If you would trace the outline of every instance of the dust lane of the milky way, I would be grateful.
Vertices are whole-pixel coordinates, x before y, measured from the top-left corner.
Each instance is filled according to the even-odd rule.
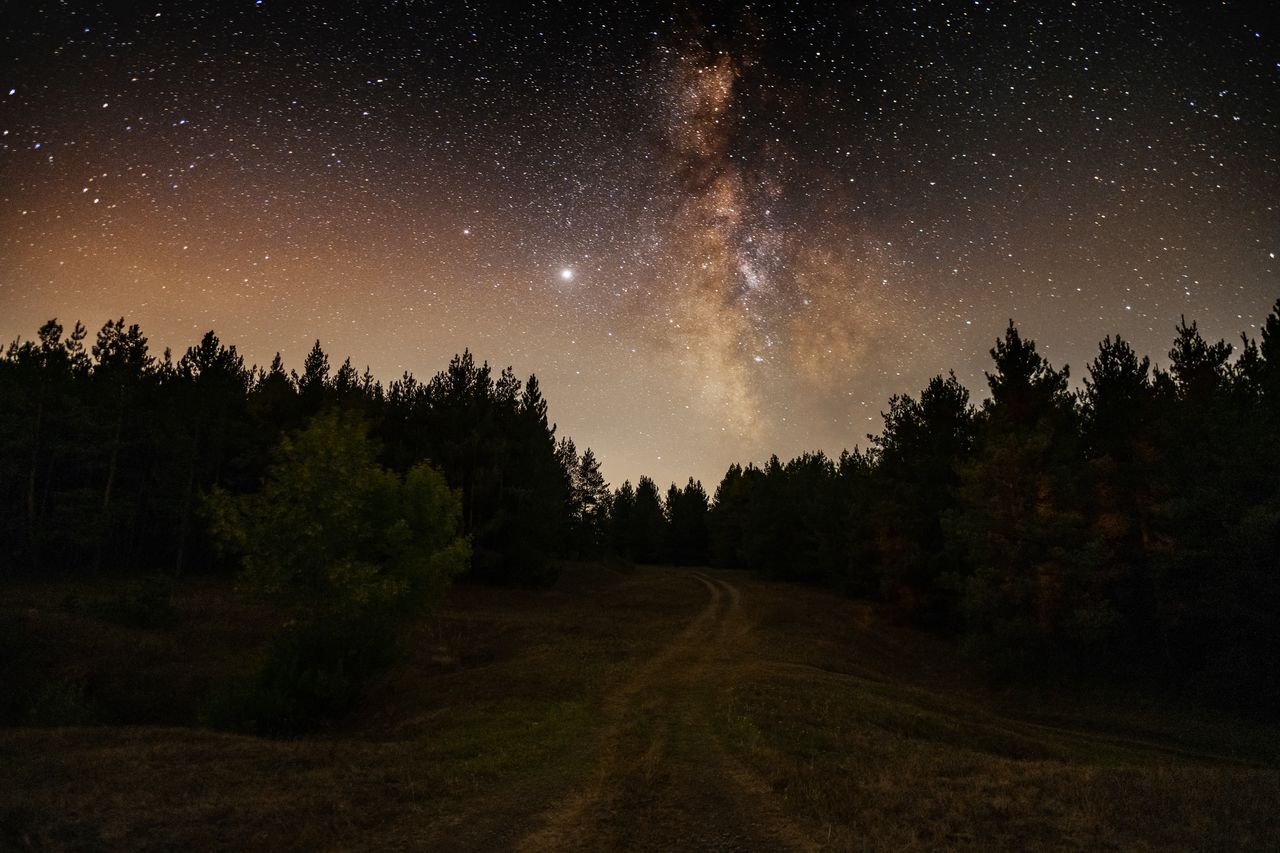
[[[121,314],[179,353],[209,327],[262,365],[278,350],[295,369],[313,340],[388,381],[407,369],[425,378],[465,346],[489,362],[538,374],[561,432],[601,454],[608,479],[717,480],[730,462],[863,445],[890,393],[913,392],[950,367],[979,396],[991,342],[1012,316],[1055,364],[1070,363],[1077,378],[1102,335],[1120,333],[1161,362],[1180,314],[1214,337],[1253,331],[1279,293],[1278,40],[1265,3],[1005,2],[665,4],[611,11],[606,4],[343,4],[239,0],[227,3],[6,3],[0,100],[0,335],[29,337],[49,316],[96,326]]]

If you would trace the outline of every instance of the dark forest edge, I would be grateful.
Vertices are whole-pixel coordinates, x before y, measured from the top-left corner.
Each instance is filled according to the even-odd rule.
[[[107,322],[91,343],[85,326],[43,325],[34,340],[12,342],[0,361],[0,575],[45,577],[121,573],[226,573],[241,567],[246,534],[271,541],[270,529],[251,530],[253,500],[306,474],[306,459],[287,459],[289,445],[341,446],[380,505],[413,488],[451,522],[438,542],[426,528],[378,544],[404,571],[378,577],[399,589],[438,585],[460,572],[472,581],[537,586],[553,582],[556,558],[600,558],[744,568],[882,599],[909,622],[951,634],[996,673],[1068,672],[1150,676],[1204,699],[1275,711],[1280,694],[1280,382],[1280,300],[1256,341],[1244,334],[1240,346],[1204,340],[1194,323],[1178,325],[1166,372],[1117,337],[1104,339],[1077,392],[1011,323],[994,348],[989,397],[976,407],[954,375],[934,377],[918,397],[896,395],[866,450],[731,466],[712,497],[694,480],[663,494],[648,476],[610,491],[594,453],[557,436],[536,378],[521,382],[509,367],[497,373],[465,352],[425,383],[408,373],[385,386],[347,360],[334,371],[318,341],[298,373],[286,371],[278,354],[268,368],[252,367],[211,331],[180,357],[154,357],[139,327]],[[363,637],[395,632],[365,611],[339,623]],[[305,654],[305,627],[277,640],[277,664]],[[406,542],[422,542],[448,558],[433,566],[412,566]],[[352,560],[339,543],[323,559]],[[146,619],[163,610],[129,602]]]

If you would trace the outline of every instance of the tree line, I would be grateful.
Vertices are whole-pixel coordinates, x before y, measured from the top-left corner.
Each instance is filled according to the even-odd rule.
[[[1280,461],[1280,304],[1279,300],[1255,340],[1206,342],[1194,322],[1178,324],[1165,370],[1118,337],[1103,339],[1077,391],[1011,323],[991,351],[988,396],[976,406],[954,374],[934,377],[920,393],[890,398],[883,431],[834,459],[820,452],[730,467],[712,496],[695,480],[662,491],[649,476],[610,490],[593,452],[557,435],[535,375],[522,383],[509,368],[496,373],[464,351],[426,383],[408,373],[385,386],[346,360],[334,371],[318,341],[298,372],[286,371],[278,354],[268,368],[253,367],[211,331],[181,356],[153,356],[139,327],[108,321],[91,341],[80,323],[68,334],[52,320],[31,341],[16,340],[0,358],[0,553],[7,573],[218,570],[234,564],[213,546],[208,494],[249,495],[261,489],[281,440],[322,416],[341,412],[367,435],[378,465],[401,477],[429,462],[460,497],[460,529],[470,544],[469,577],[482,581],[538,585],[554,578],[554,558],[615,555],[635,561],[744,568],[882,599],[904,620],[957,635],[968,649],[998,670],[1138,668],[1216,690],[1280,699]]]
[[[206,496],[217,490],[235,495],[257,492],[267,475],[274,447],[323,413],[342,412],[363,422],[381,465],[402,476],[424,461],[440,469],[462,500],[462,531],[471,541],[470,575],[476,579],[525,584],[546,584],[554,574],[552,557],[594,551],[610,498],[593,451],[578,452],[570,439],[557,440],[536,376],[520,381],[509,367],[497,373],[465,351],[425,383],[409,373],[385,386],[347,360],[335,369],[318,341],[306,356],[301,373],[286,370],[278,354],[267,368],[246,365],[244,358],[210,331],[180,356],[153,354],[141,329],[120,319],[106,322],[92,339],[80,322],[67,333],[55,319],[43,325],[33,340],[15,340],[0,357],[0,572],[6,574],[89,574],[108,571],[159,571],[176,576],[184,572],[229,570],[237,563],[214,547]]]
[[[1155,367],[1120,337],[1103,339],[1076,392],[1070,389],[1068,368],[1055,369],[1011,323],[993,348],[988,397],[976,406],[954,375],[934,377],[918,396],[896,395],[889,402],[884,429],[859,450],[831,459],[820,453],[729,468],[709,504],[694,487],[667,495],[667,530],[636,545],[634,538],[655,530],[653,488],[644,481],[633,492],[626,483],[614,499],[637,518],[616,541],[637,556],[650,556],[663,540],[677,561],[702,557],[675,543],[703,542],[711,564],[755,569],[780,578],[821,583],[888,602],[904,620],[958,635],[970,651],[998,671],[1116,669],[1163,677],[1221,699],[1280,705],[1280,438],[1280,305],[1278,300],[1256,340],[1244,333],[1238,350],[1226,341],[1206,342],[1194,322],[1177,325],[1167,369]]]

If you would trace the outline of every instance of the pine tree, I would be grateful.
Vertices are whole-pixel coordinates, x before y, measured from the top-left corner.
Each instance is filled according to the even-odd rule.
[[[613,550],[618,554],[631,558],[636,550],[633,521],[636,498],[635,490],[629,480],[625,480],[612,497],[610,503],[610,539]]]
[[[13,510],[0,513],[11,559],[0,561],[13,568],[23,564],[35,574],[47,566],[47,551],[57,543],[47,522],[51,510],[52,486],[60,455],[74,447],[68,434],[73,418],[74,383],[84,374],[83,329],[78,323],[71,339],[63,340],[63,326],[54,317],[39,328],[36,341],[14,341],[5,352],[3,402],[0,406],[0,448],[4,453],[5,494],[20,496]]]
[[[1280,412],[1280,299],[1277,299],[1272,311],[1266,318],[1261,329],[1261,342],[1259,346],[1260,367],[1258,373],[1258,385],[1262,396],[1273,416]]]
[[[969,458],[974,444],[975,416],[967,391],[953,375],[933,377],[917,401],[909,395],[896,395],[890,401],[882,434],[869,437],[876,454],[871,518],[882,591],[909,618],[928,624],[954,624],[958,616],[957,592],[966,573],[964,557],[948,547],[942,519],[955,509],[955,492],[959,486],[958,467]]]
[[[1055,639],[1071,635],[1082,644],[1102,645],[1114,619],[1104,603],[1080,600],[1081,578],[1090,571],[1092,554],[1080,545],[1084,541],[1080,472],[1082,468],[1074,402],[1067,390],[1068,370],[1054,370],[1011,323],[991,352],[997,371],[986,374],[992,396],[985,404],[974,456],[961,464],[957,507],[948,514],[949,535],[976,568],[965,587],[964,603],[972,647],[996,666],[1019,666],[1050,650]]]
[[[185,469],[178,491],[174,572],[180,574],[187,566],[192,535],[203,535],[194,520],[197,497],[203,485],[235,486],[237,490],[248,488],[252,481],[249,426],[247,400],[251,377],[234,345],[225,347],[213,331],[208,331],[197,345],[189,348],[177,364],[176,388],[180,397],[180,420],[176,427],[186,434]]]
[[[709,530],[708,526],[709,499],[701,483],[690,477],[686,485],[681,489],[672,484],[666,497],[666,514],[668,518],[669,542],[668,551],[671,561],[679,565],[705,565],[708,560]]]
[[[328,357],[321,346],[321,342],[317,339],[304,360],[302,375],[293,377],[298,390],[304,416],[314,415],[323,409],[328,399],[329,376],[330,368]]]
[[[667,522],[659,492],[653,480],[646,476],[640,476],[635,491],[635,499],[631,519],[632,560],[644,563],[662,562],[666,560]]]
[[[350,358],[348,356],[340,366],[330,383],[330,387],[336,400],[340,402],[349,401],[360,388],[360,381]]]
[[[572,439],[565,437],[557,445],[557,457],[568,484],[566,554],[577,557],[597,555],[604,543],[607,532],[608,507],[610,494],[593,451],[589,447],[580,457]]]
[[[1275,555],[1280,548],[1280,459],[1266,409],[1264,349],[1271,349],[1264,322],[1264,346],[1256,346],[1246,337],[1242,363],[1231,365],[1232,346],[1224,341],[1205,342],[1194,323],[1183,320],[1175,330],[1162,424],[1164,451],[1157,479],[1160,497],[1153,523],[1162,544],[1152,562],[1157,628],[1169,670],[1198,671],[1215,692],[1249,683],[1257,691],[1280,697],[1280,681],[1268,663],[1280,649],[1274,625],[1274,608],[1280,601]]]
[[[604,479],[599,462],[592,449],[588,447],[581,456],[574,481],[577,497],[575,502],[579,512],[579,528],[581,533],[583,553],[594,555],[603,547],[607,537],[610,508],[610,494],[609,485]]]
[[[100,568],[108,542],[113,536],[122,547],[116,550],[128,552],[129,543],[115,530],[118,520],[132,528],[135,519],[126,517],[138,510],[131,502],[112,502],[119,490],[118,479],[122,469],[128,473],[143,470],[140,444],[144,436],[138,420],[142,415],[138,408],[145,391],[144,386],[154,375],[154,360],[148,351],[147,339],[136,324],[125,327],[124,318],[104,323],[92,348],[93,363],[92,376],[97,399],[95,422],[106,432],[97,444],[105,449],[104,470],[102,474],[101,503],[98,509],[97,534],[92,562],[95,569]],[[125,494],[137,494],[139,490],[136,486]]]
[[[1162,438],[1156,422],[1161,412],[1147,357],[1140,358],[1122,338],[1106,337],[1099,347],[1099,353],[1089,366],[1081,397],[1083,438],[1089,457],[1092,496],[1091,537],[1098,551],[1099,567],[1090,580],[1094,596],[1108,599],[1126,623],[1120,627],[1129,632],[1129,641],[1141,642],[1153,633],[1156,595],[1151,574],[1151,560],[1162,545],[1156,529],[1156,509],[1160,501],[1156,485],[1162,457]]]
[[[728,469],[716,489],[708,520],[709,532],[709,557],[713,565],[724,567],[739,567],[743,565],[741,549],[750,497],[749,493],[750,485],[741,465],[734,463]]]
[[[556,447],[556,458],[567,484],[565,512],[567,523],[567,529],[562,551],[567,556],[578,558],[583,552],[582,538],[583,499],[579,475],[580,458],[573,440],[567,437],[562,437]]]
[[[550,560],[552,554],[562,550],[569,525],[566,511],[570,489],[569,474],[557,458],[555,437],[556,427],[548,421],[548,406],[542,395],[536,375],[530,375],[520,396],[513,447],[514,453],[504,471],[504,506],[509,514],[510,524],[505,543],[504,563],[511,580],[528,585],[546,585],[555,580],[556,571]]]

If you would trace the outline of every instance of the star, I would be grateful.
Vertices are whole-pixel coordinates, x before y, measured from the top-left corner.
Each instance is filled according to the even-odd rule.
[[[279,351],[293,369],[317,337],[338,361],[350,354],[386,382],[408,370],[428,376],[464,347],[523,372],[540,371],[565,433],[613,454],[609,478],[717,479],[730,461],[758,461],[783,446],[839,451],[864,435],[833,377],[873,402],[922,389],[933,374],[953,367],[981,397],[991,342],[1011,318],[1063,363],[1087,363],[1104,334],[1123,333],[1141,353],[1159,354],[1183,311],[1214,336],[1234,337],[1275,299],[1277,208],[1275,47],[1243,11],[1150,16],[1137,0],[1116,4],[1130,13],[1094,20],[1068,5],[996,11],[988,4],[852,4],[840,27],[826,26],[822,4],[763,4],[746,14],[702,3],[705,15],[676,27],[660,4],[630,4],[620,13],[564,14],[553,39],[540,14],[416,12],[361,7],[323,26],[256,0],[229,9],[179,0],[139,15],[105,4],[83,20],[0,29],[8,69],[0,87],[0,278],[0,342],[28,336],[51,316],[93,324],[99,310],[142,322],[155,347],[183,353],[193,332],[212,328],[260,365]],[[579,338],[572,354],[593,364],[593,383],[567,383],[561,333],[606,325],[615,333]],[[248,58],[239,46],[250,15],[262,41],[333,55],[314,67],[281,50]],[[125,40],[134,46],[125,85],[110,57]],[[664,463],[645,470],[650,437],[661,433]],[[359,40],[324,34],[351,25]]]

